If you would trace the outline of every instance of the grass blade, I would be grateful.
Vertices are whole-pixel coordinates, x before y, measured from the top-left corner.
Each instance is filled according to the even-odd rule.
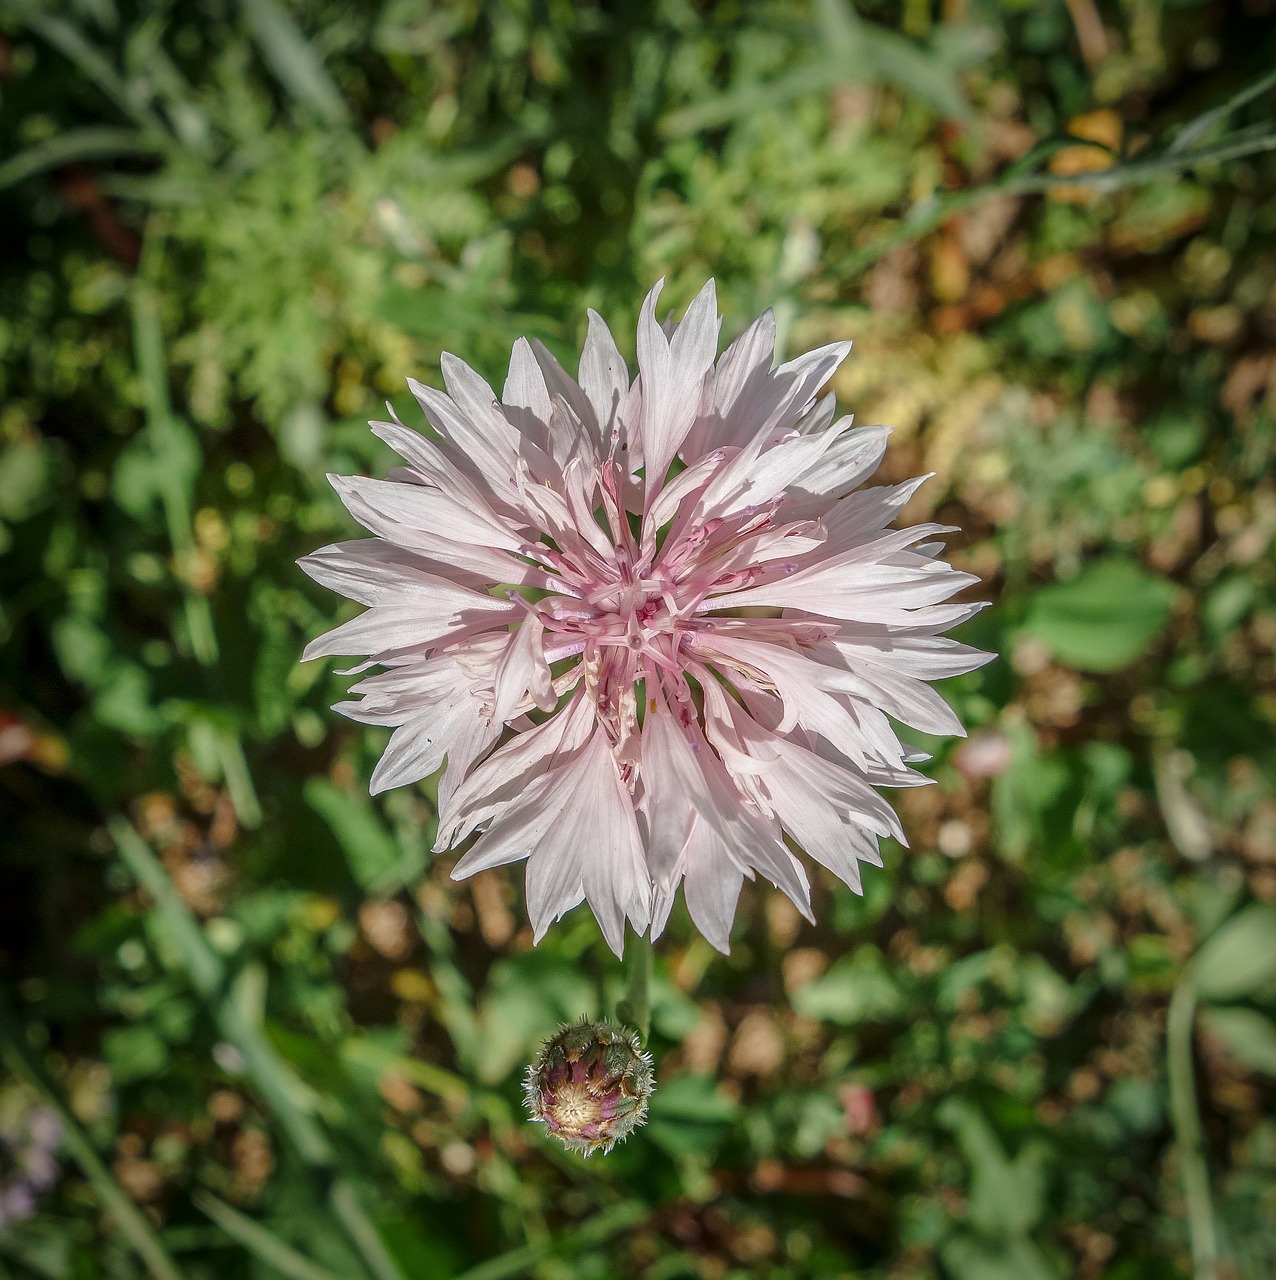
[[[1223,103],[1202,113],[1186,124],[1167,149],[1167,153],[1177,153],[1189,150],[1197,140],[1216,124],[1225,119],[1246,104],[1276,86],[1276,70],[1252,82]]]
[[[242,0],[241,7],[263,58],[280,83],[298,103],[308,108],[332,126],[349,124],[349,111],[336,85],[311,46],[290,15],[273,0]]]
[[[157,154],[161,148],[136,131],[102,126],[88,126],[68,130],[23,150],[0,165],[0,191],[35,175],[60,166],[80,161],[110,158],[118,156]]]
[[[127,868],[154,900],[156,910],[177,947],[184,968],[226,1040],[243,1056],[245,1072],[273,1113],[290,1142],[307,1163],[330,1178],[327,1200],[373,1280],[406,1280],[380,1239],[377,1231],[359,1203],[348,1180],[336,1174],[336,1157],[331,1141],[308,1103],[314,1094],[280,1055],[232,997],[224,964],[208,940],[201,925],[178,894],[162,864],[136,830],[120,816],[112,816],[106,824]]]
[[[253,1219],[202,1189],[192,1193],[192,1200],[197,1207],[255,1258],[291,1280],[343,1280],[335,1273],[305,1257]]]
[[[122,111],[143,127],[160,135],[166,132],[163,122],[120,75],[101,52],[88,41],[75,26],[63,19],[45,14],[35,13],[27,18],[30,27],[62,53],[89,80]]]
[[[643,1206],[634,1202],[625,1202],[598,1213],[583,1226],[560,1239],[520,1247],[483,1262],[457,1276],[455,1280],[509,1280],[526,1272],[549,1257],[571,1257],[574,1253],[600,1244],[643,1221],[648,1213]]]

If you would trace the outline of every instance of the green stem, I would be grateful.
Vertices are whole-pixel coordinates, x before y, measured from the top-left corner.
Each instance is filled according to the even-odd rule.
[[[624,960],[626,987],[625,995],[617,1005],[617,1016],[620,1021],[636,1030],[644,1044],[650,1036],[650,989],[653,959],[653,948],[649,935],[645,934],[630,941]]]
[[[1004,176],[984,185],[924,200],[892,228],[834,264],[832,270],[841,275],[855,276],[867,270],[893,249],[926,236],[953,215],[995,198],[1044,194],[1054,189],[1084,187],[1100,195],[1143,184],[1189,169],[1276,150],[1276,132],[1259,136],[1223,140],[1209,147],[1163,154],[1106,169],[1071,175],[1036,173]],[[1075,145],[1086,146],[1085,140],[1077,139]]]
[[[1167,1024],[1167,1058],[1171,1114],[1179,1149],[1195,1280],[1218,1280],[1218,1244],[1193,1067],[1193,1036],[1196,999],[1190,975],[1176,987],[1170,1002]]]
[[[149,1222],[121,1187],[97,1152],[84,1128],[66,1103],[52,1080],[30,1051],[24,1032],[5,1001],[0,996],[0,1038],[3,1042],[3,1058],[15,1076],[23,1080],[41,1096],[47,1106],[56,1113],[62,1128],[62,1142],[154,1280],[183,1280],[183,1276]]]

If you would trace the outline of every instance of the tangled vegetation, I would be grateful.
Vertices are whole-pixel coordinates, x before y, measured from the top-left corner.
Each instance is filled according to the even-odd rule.
[[[0,1031],[0,1277],[371,1280],[741,1277],[889,1280],[1219,1280],[1276,1274],[1276,240],[1276,31],[1272,0],[986,0],[490,3],[6,2],[0,9]],[[382,738],[326,711],[350,682],[296,658],[334,609],[293,561],[352,529],[324,473],[384,473],[393,458],[365,427],[387,397],[413,422],[408,375],[437,384],[440,353],[454,351],[499,385],[513,339],[531,333],[568,360],[594,306],[626,334],[655,278],[678,308],[713,274],[730,334],[773,305],[784,350],[854,339],[833,389],[860,421],[894,425],[886,480],[934,471],[904,515],[962,526],[952,553],[995,603],[961,633],[1002,660],[941,686],[971,732],[966,742],[923,742],[937,785],[897,794],[912,849],[893,846],[861,896],[820,877],[814,926],[775,891],[747,885],[729,959],[718,956],[677,912],[657,954],[650,1009],[658,1083],[645,1130],[588,1164],[525,1123],[519,1081],[541,1040],[565,1020],[613,1013],[622,980],[590,916],[578,910],[533,949],[516,875],[489,872],[458,886],[434,856],[430,785],[367,797]]]

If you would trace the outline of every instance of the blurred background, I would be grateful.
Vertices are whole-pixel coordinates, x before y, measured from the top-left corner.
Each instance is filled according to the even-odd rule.
[[[848,0],[698,2],[157,0],[6,4],[0,7],[0,972],[0,1278],[253,1280],[739,1277],[1006,1280],[1266,1277],[1276,1273],[1276,586],[1270,546],[1276,530],[1276,92],[1273,0]],[[1002,659],[943,687],[972,733],[964,743],[927,743],[937,785],[897,796],[913,848],[892,847],[861,898],[819,877],[811,927],[775,892],[746,890],[729,959],[715,955],[678,914],[657,955],[652,1044],[660,1077],[649,1126],[609,1157],[582,1162],[523,1121],[518,1077],[559,1020],[612,1009],[621,974],[583,910],[532,950],[517,870],[455,886],[435,857],[430,786],[367,798],[382,738],[327,711],[349,682],[296,657],[343,607],[294,568],[296,556],[354,532],[323,473],[382,473],[392,460],[364,425],[388,397],[415,423],[406,376],[437,383],[440,352],[457,352],[499,387],[514,338],[537,334],[574,370],[588,305],[606,315],[630,357],[637,306],[658,276],[679,310],[712,274],[730,337],[774,305],[784,353],[855,339],[833,389],[860,421],[895,425],[885,479],[934,471],[905,516],[962,525],[953,553],[995,603],[962,633]]]

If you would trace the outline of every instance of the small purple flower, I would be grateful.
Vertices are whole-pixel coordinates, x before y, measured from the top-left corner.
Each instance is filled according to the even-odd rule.
[[[34,1215],[38,1196],[52,1187],[57,1180],[59,1170],[56,1154],[62,1133],[62,1127],[55,1114],[47,1108],[36,1107],[20,1113],[0,1130],[0,1145],[6,1154],[5,1169],[0,1175],[0,1228],[29,1219]]]

